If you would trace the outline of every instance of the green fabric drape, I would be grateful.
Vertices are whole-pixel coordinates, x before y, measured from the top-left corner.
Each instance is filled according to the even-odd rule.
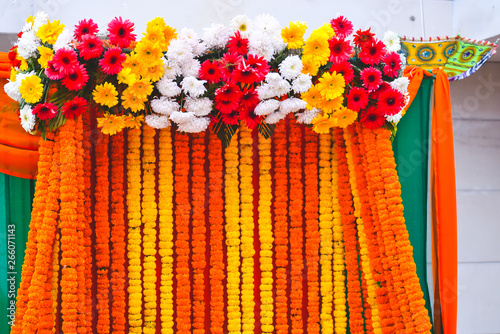
[[[416,97],[405,115],[399,123],[396,137],[393,144],[398,174],[401,184],[403,204],[405,208],[404,215],[412,246],[414,258],[417,268],[417,272],[429,315],[432,320],[429,291],[427,280],[427,249],[426,245],[427,235],[427,208],[429,148],[429,136],[431,105],[431,97],[434,77],[424,77]]]
[[[0,333],[5,334],[10,333],[11,311],[13,316],[15,301],[15,296],[21,280],[21,273],[29,226],[34,188],[35,181],[18,178],[0,173],[0,320]]]

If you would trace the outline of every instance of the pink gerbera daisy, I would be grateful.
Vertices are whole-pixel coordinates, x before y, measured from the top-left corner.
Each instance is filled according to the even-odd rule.
[[[95,35],[98,31],[98,25],[91,19],[87,20],[86,19],[79,21],[79,22],[75,27],[74,35],[76,40],[78,41],[82,41],[82,37],[88,34],[93,35]]]
[[[369,98],[369,96],[368,92],[364,89],[360,87],[352,87],[349,91],[348,95],[347,96],[347,104],[348,108],[355,111],[359,111],[363,109],[367,106]]]
[[[377,106],[385,115],[391,116],[396,114],[403,108],[404,104],[404,98],[402,93],[395,89],[389,88],[379,95]]]
[[[44,104],[39,104],[34,107],[32,111],[33,115],[35,115],[41,120],[49,120],[53,118],[57,115],[57,107],[55,104],[51,103],[42,103]]]
[[[228,44],[228,48],[230,53],[233,53],[242,55],[246,55],[248,51],[248,43],[249,43],[248,39],[244,38],[242,38],[239,30],[238,29],[234,35],[234,36],[230,37]]]
[[[56,70],[54,66],[54,62],[52,60],[47,62],[47,67],[45,70],[45,75],[51,80],[59,80],[63,78],[63,76],[60,72]]]
[[[80,64],[76,71],[66,76],[62,79],[62,84],[66,87],[71,91],[77,91],[83,88],[88,81],[88,75],[86,70],[84,66]]]
[[[339,16],[339,17],[332,19],[330,23],[335,32],[337,36],[343,39],[349,36],[353,31],[353,27],[352,22],[348,20],[343,16]]]
[[[79,65],[76,52],[74,50],[67,48],[61,48],[56,51],[52,59],[53,68],[63,76],[67,76],[75,71]]]
[[[218,61],[215,61],[211,62],[210,60],[206,60],[201,64],[199,72],[199,78],[203,80],[206,80],[209,84],[212,83],[217,83],[221,81],[221,72],[220,65]]]
[[[101,40],[97,36],[88,34],[81,37],[81,42],[77,44],[77,49],[79,50],[80,56],[86,60],[90,60],[91,59],[100,57],[103,51],[103,44]]]
[[[76,97],[69,101],[68,101],[64,104],[62,108],[62,112],[66,118],[75,118],[79,116],[85,112],[86,110],[87,104],[87,100],[81,97],[76,96]]]
[[[118,74],[123,68],[122,63],[126,60],[126,56],[120,48],[112,48],[105,52],[103,58],[99,60],[99,64],[104,72],[109,75]]]
[[[128,20],[124,20],[120,17],[116,17],[108,24],[109,38],[110,42],[115,45],[119,46],[121,48],[128,48],[131,42],[135,41],[136,36],[137,35],[133,34],[134,28],[134,23]]]
[[[375,65],[380,63],[383,59],[386,53],[385,46],[383,42],[379,40],[374,39],[369,43],[367,43],[361,46],[361,50],[359,53],[359,59],[366,64],[371,65]]]
[[[383,61],[386,64],[383,69],[384,74],[389,77],[392,78],[397,76],[399,71],[401,68],[401,59],[399,55],[395,52],[390,52],[390,53],[386,55]]]
[[[354,71],[351,64],[347,61],[346,61],[341,62],[336,64],[333,64],[330,68],[330,72],[336,71],[338,73],[343,75],[345,82],[346,85],[348,85],[354,77]]]
[[[371,129],[376,129],[382,127],[385,122],[385,116],[381,113],[376,108],[372,106],[361,113],[360,121],[362,125],[366,128]]]
[[[382,83],[382,73],[377,69],[373,67],[370,67],[363,69],[360,74],[361,74],[361,78],[363,82],[363,86],[369,91],[372,91],[377,90]]]
[[[340,63],[345,61],[349,59],[350,55],[352,52],[352,47],[349,42],[343,39],[335,37],[333,37],[329,40],[330,56],[329,61],[335,63]]]

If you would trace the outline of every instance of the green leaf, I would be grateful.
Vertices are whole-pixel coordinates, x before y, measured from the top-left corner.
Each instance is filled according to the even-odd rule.
[[[275,130],[276,126],[275,124],[268,124],[264,122],[261,122],[258,127],[258,131],[263,135],[265,139],[267,139],[271,138]]]
[[[222,119],[220,119],[213,128],[214,132],[221,141],[223,143],[224,147],[228,147],[230,145],[232,137],[236,132],[238,128],[238,125],[229,125],[225,123],[224,123]]]

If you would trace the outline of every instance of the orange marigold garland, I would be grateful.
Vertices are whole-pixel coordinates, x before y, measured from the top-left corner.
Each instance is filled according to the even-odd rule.
[[[290,301],[290,310],[292,332],[297,334],[304,333],[302,314],[303,286],[303,249],[304,245],[303,240],[303,226],[304,222],[303,211],[303,192],[302,173],[303,169],[302,162],[302,137],[301,126],[296,123],[295,119],[290,119],[289,148],[290,198],[289,206],[290,226],[290,251],[291,269],[290,274],[291,278]]]
[[[235,135],[230,144],[225,150],[225,187],[224,191],[225,199],[225,213],[226,223],[225,230],[226,234],[227,256],[227,320],[228,324],[227,329],[228,333],[241,333],[241,328],[240,282],[241,274],[240,267],[241,263],[240,256],[240,247],[241,241],[240,236],[240,209],[239,186],[238,167],[239,163],[238,156],[238,142]]]
[[[127,257],[128,255],[128,279],[129,283],[128,292],[128,311],[129,333],[143,333],[142,306],[142,276],[141,253],[141,206],[140,208],[142,187],[141,178],[141,155],[140,151],[141,145],[141,128],[134,128],[127,131],[128,139],[127,168],[127,194],[128,232]]]
[[[205,185],[206,181],[205,172],[205,164],[206,160],[205,153],[205,133],[196,133],[192,135],[192,141],[191,164],[193,172],[192,177],[192,204],[193,208],[192,219],[192,246],[193,288],[193,331],[198,334],[205,333],[205,279],[206,255],[206,246],[205,235],[206,231],[205,222]]]
[[[223,246],[224,238],[223,234],[224,224],[224,220],[223,211],[224,207],[222,190],[223,176],[222,145],[214,132],[210,131],[209,136],[208,152],[209,168],[209,202],[210,248],[210,331],[214,334],[220,334],[224,333],[224,324],[225,320],[224,305],[224,292],[223,281],[225,277],[224,270],[224,263]]]
[[[259,203],[258,210],[259,214],[258,219],[259,228],[260,256],[259,260],[261,273],[260,298],[261,307],[260,320],[262,333],[274,333],[273,319],[274,317],[273,302],[273,253],[272,249],[274,240],[273,236],[271,214],[271,205],[272,195],[271,186],[272,182],[270,173],[271,167],[271,139],[265,139],[260,133],[258,136],[259,143],[258,147],[259,151]]]
[[[173,314],[174,310],[173,299],[173,219],[173,160],[172,141],[170,128],[160,129],[159,140],[159,156],[158,167],[159,171],[158,182],[159,197],[158,201],[159,217],[159,253],[161,260],[160,304],[161,320],[161,334],[168,334],[173,333]]]
[[[305,127],[304,171],[305,181],[305,207],[304,205],[306,224],[306,231],[305,235],[306,239],[305,246],[306,263],[307,271],[307,328],[306,332],[310,334],[316,334],[320,332],[320,309],[319,286],[319,252],[320,240],[318,218],[319,205],[318,188],[318,134],[314,133],[311,128]]]
[[[152,334],[156,332],[156,312],[157,306],[156,283],[157,278],[156,273],[156,229],[157,211],[155,189],[156,180],[155,173],[156,164],[155,145],[155,136],[156,132],[154,128],[144,125],[143,130],[142,146],[143,154],[142,160],[143,176],[142,216],[143,232],[143,264],[144,268],[143,277],[144,321],[144,326],[143,330],[145,334]]]
[[[58,315],[58,310],[60,302],[59,297],[59,282],[60,276],[59,278],[60,267],[59,262],[60,264],[60,229],[58,228],[56,232],[53,249],[52,270],[51,286],[52,304],[52,312],[53,328],[57,333]]]
[[[192,313],[191,292],[190,269],[189,261],[190,257],[190,219],[191,205],[189,199],[189,173],[190,169],[189,156],[189,136],[175,132],[175,168],[174,172],[175,210],[175,217],[176,239],[175,244],[176,260],[176,269],[175,267],[177,285],[176,288],[176,333],[183,334],[191,333],[191,319]]]

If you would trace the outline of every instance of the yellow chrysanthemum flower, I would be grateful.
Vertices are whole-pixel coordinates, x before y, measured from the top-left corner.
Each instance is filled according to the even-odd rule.
[[[325,134],[330,132],[330,128],[336,126],[336,121],[338,121],[334,118],[330,118],[329,114],[321,114],[312,120],[313,127],[313,131],[317,132],[315,133]]]
[[[132,94],[129,87],[123,91],[122,98],[122,106],[127,109],[129,109],[133,112],[136,112],[144,109],[144,102],[136,96]]]
[[[140,128],[142,124],[144,121],[144,115],[132,116],[134,115],[126,115],[128,116],[124,116],[125,126],[125,127],[133,129],[136,128],[136,129]]]
[[[42,41],[44,43],[54,44],[56,42],[57,38],[62,31],[64,27],[64,24],[60,24],[60,20],[55,20],[51,22],[48,20],[46,24],[42,25],[37,32],[37,35]]]
[[[22,80],[19,89],[20,94],[21,92],[21,97],[28,103],[38,103],[43,94],[43,86],[39,77],[35,75],[31,75],[26,77]]]
[[[343,93],[345,86],[345,81],[342,75],[335,71],[331,73],[327,72],[322,75],[322,76],[319,80],[318,87],[321,91],[321,94],[325,99],[330,100],[335,98],[339,96]]]
[[[324,100],[321,94],[320,90],[317,85],[312,85],[307,92],[301,94],[301,98],[305,101],[307,102],[307,108],[309,109],[318,108],[322,104]]]
[[[284,42],[287,43],[289,48],[299,48],[304,45],[304,41],[303,37],[305,33],[308,25],[304,22],[298,21],[290,22],[289,27],[284,27],[281,32],[282,37]]]
[[[164,73],[165,68],[164,70],[163,62],[161,60],[155,64],[154,65],[144,69],[142,73],[142,76],[152,82],[155,82],[161,79]]]
[[[153,86],[148,79],[144,78],[141,79],[136,81],[125,90],[131,91],[130,92],[130,93],[142,101],[146,101],[148,97],[152,92],[153,90]]]
[[[121,131],[122,131],[125,126],[125,122],[123,118],[123,116],[119,116],[107,114],[106,113],[105,117],[99,118],[97,118],[97,125],[100,129],[101,127],[101,132],[104,134],[113,135]]]
[[[53,49],[44,46],[40,46],[39,45],[38,50],[40,54],[40,57],[38,58],[38,62],[42,68],[47,68],[48,64],[49,61],[52,60],[54,53]]]
[[[318,107],[324,111],[324,113],[332,113],[337,110],[341,108],[344,100],[344,97],[342,95],[330,100],[322,99]]]
[[[320,31],[316,30],[310,36],[305,43],[303,50],[303,55],[306,57],[311,57],[314,61],[319,63],[321,65],[326,64],[329,58],[330,52],[328,40],[329,39],[327,34],[319,32]]]
[[[93,92],[93,98],[96,103],[109,107],[115,106],[118,102],[117,97],[118,93],[114,85],[110,83],[106,82],[106,83],[96,86]]]
[[[124,69],[129,68],[131,71],[131,73],[139,75],[143,70],[143,66],[139,58],[135,52],[133,52],[126,56],[126,60],[124,61],[123,66]]]
[[[137,78],[136,74],[132,73],[131,69],[127,67],[124,67],[117,75],[117,79],[120,84],[124,84],[131,85],[137,80]]]
[[[334,117],[337,121],[337,126],[342,127],[340,128],[345,128],[356,120],[358,116],[358,113],[352,110],[345,107],[341,107],[341,108],[333,113],[333,119]]]
[[[152,42],[147,40],[143,40],[136,45],[135,51],[139,60],[142,65],[146,67],[150,64],[155,62],[162,57],[162,53],[160,47]]]

